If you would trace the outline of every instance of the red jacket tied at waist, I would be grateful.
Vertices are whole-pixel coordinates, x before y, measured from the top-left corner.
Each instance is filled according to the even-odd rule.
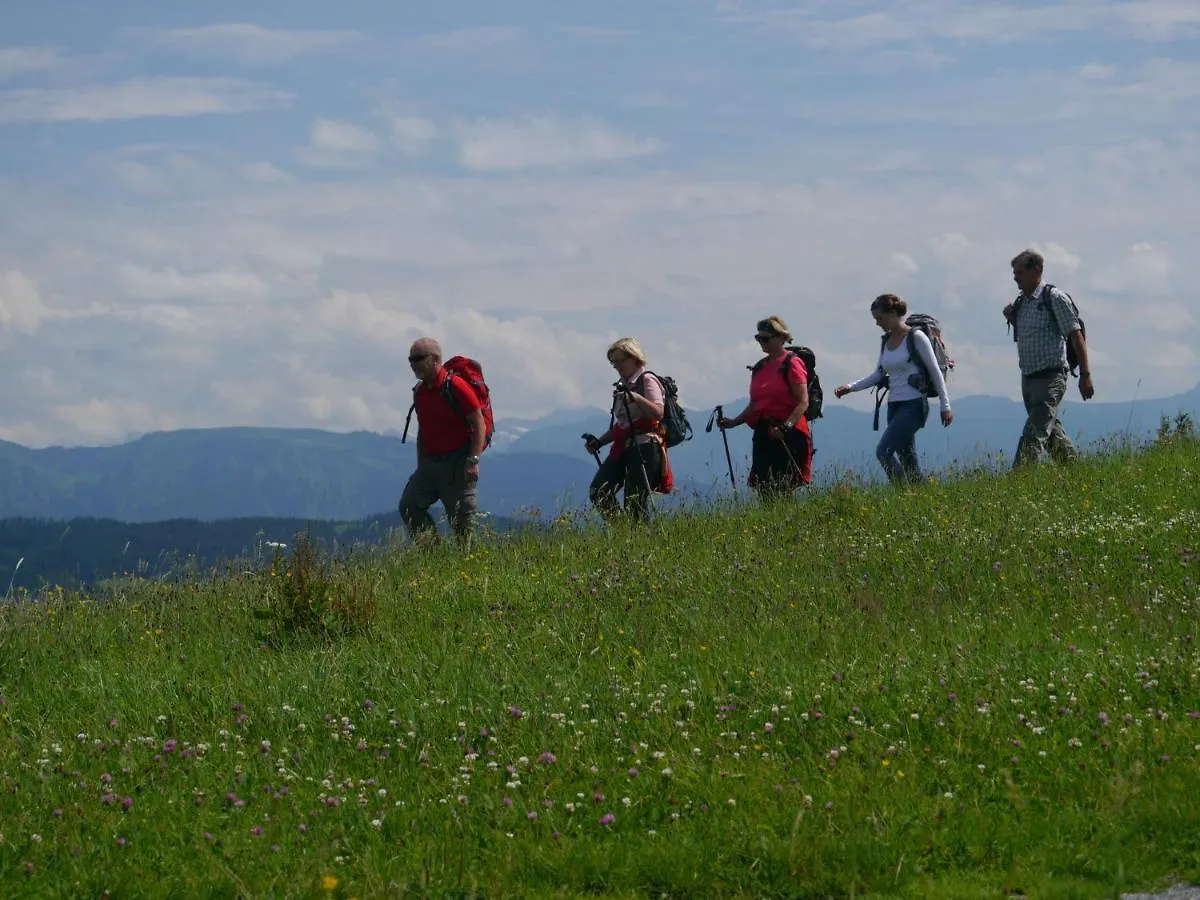
[[[623,453],[631,435],[637,433],[647,433],[655,435],[658,439],[662,452],[661,476],[658,485],[650,485],[653,491],[667,495],[673,490],[674,482],[668,454],[663,440],[665,436],[665,429],[660,420],[646,419],[636,419],[631,428],[614,424],[612,428],[613,438],[609,453],[609,459],[618,457]]]

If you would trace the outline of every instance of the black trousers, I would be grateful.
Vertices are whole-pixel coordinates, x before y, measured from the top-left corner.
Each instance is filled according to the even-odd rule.
[[[649,511],[649,491],[658,485],[661,479],[663,458],[661,445],[656,442],[646,442],[626,447],[619,456],[608,458],[602,463],[589,488],[589,499],[607,519],[621,513],[615,496],[619,490],[624,490],[624,511],[636,519],[644,519]]]

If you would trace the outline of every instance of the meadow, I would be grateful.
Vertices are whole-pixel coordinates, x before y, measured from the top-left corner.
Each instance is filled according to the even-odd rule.
[[[1200,441],[1171,435],[1146,449],[1105,451],[1067,468],[1049,465],[1014,474],[967,474],[904,490],[843,483],[793,502],[679,514],[642,528],[581,529],[482,541],[465,557],[450,546],[421,551],[403,547],[341,563],[312,556],[302,541],[259,571],[234,570],[174,584],[119,579],[90,596],[58,591],[0,608],[0,892],[6,897],[616,896],[621,897],[1109,897],[1200,877]]]

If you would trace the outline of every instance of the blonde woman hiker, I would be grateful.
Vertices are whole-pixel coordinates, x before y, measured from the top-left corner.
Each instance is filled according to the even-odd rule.
[[[634,519],[645,519],[649,511],[650,492],[669,493],[673,487],[673,479],[665,445],[665,430],[663,423],[665,392],[662,382],[646,368],[646,355],[639,342],[633,337],[624,337],[612,343],[607,352],[608,361],[618,376],[612,396],[610,428],[600,437],[585,435],[587,452],[598,455],[600,447],[611,445],[608,456],[602,463],[589,488],[589,498],[606,519],[612,519],[621,512],[615,495],[623,490],[624,511]]]

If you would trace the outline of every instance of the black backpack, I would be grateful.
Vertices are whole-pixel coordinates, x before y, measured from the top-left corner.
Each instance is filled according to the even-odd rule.
[[[663,387],[664,395],[664,411],[662,421],[665,431],[665,443],[668,448],[673,447],[693,437],[693,432],[684,410],[678,400],[678,388],[674,379],[666,376],[660,376],[655,373],[648,371],[641,376],[651,375],[657,379]]]
[[[787,347],[780,368],[780,374],[787,381],[787,369],[793,356],[798,357],[805,367],[808,393],[808,405],[803,416],[810,422],[823,416],[823,392],[819,376],[816,371],[815,353],[810,347],[796,345]],[[764,358],[749,368],[752,373],[756,372],[768,361]]]
[[[1066,292],[1048,283],[1044,283],[1045,290],[1038,302],[1042,308],[1048,310],[1055,322],[1056,327],[1063,336],[1066,347],[1066,357],[1069,374],[1076,377],[1079,366],[1078,356],[1067,334],[1063,332],[1061,326],[1058,322],[1052,303],[1048,303],[1045,298],[1047,292],[1057,290],[1063,295],[1079,322],[1082,339],[1086,342],[1086,326],[1072,297]],[[1023,293],[1016,299],[1009,324],[1013,332],[1013,341],[1017,341],[1017,314],[1026,297]]]

